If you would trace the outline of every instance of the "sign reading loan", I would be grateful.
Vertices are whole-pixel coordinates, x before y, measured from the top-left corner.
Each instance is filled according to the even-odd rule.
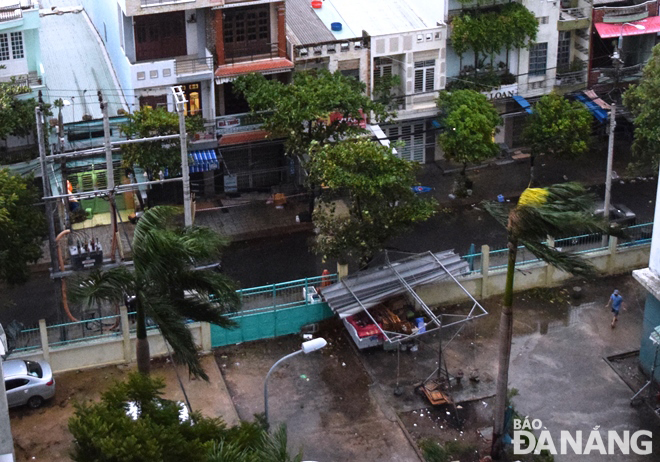
[[[489,100],[495,100],[513,97],[518,94],[518,83],[513,83],[515,84],[504,85],[488,91],[480,92],[485,95],[486,95]]]

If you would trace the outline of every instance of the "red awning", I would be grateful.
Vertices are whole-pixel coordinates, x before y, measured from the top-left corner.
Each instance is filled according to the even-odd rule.
[[[614,23],[596,23],[595,26],[601,38],[616,38],[621,35],[626,36],[652,34],[660,32],[660,16],[654,16],[642,20],[631,22],[630,24],[640,25],[644,27],[644,29],[638,29],[628,24]]]

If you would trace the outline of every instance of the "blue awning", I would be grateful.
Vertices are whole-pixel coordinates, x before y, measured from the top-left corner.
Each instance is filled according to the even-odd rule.
[[[189,154],[189,169],[190,173],[196,173],[219,169],[219,163],[215,150],[200,150],[198,151],[191,151]]]
[[[586,106],[588,110],[592,113],[597,120],[602,123],[608,121],[608,112],[599,106],[584,94],[575,94],[576,99]]]
[[[513,98],[527,113],[531,114],[534,111],[532,111],[530,103],[523,97],[518,95],[514,95]]]

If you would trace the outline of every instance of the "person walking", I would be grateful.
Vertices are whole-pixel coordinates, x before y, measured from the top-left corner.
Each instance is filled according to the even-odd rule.
[[[609,299],[605,307],[607,308],[611,306],[611,310],[613,314],[613,318],[611,324],[611,328],[615,328],[620,310],[625,308],[623,301],[623,297],[620,295],[619,291],[615,289]]]

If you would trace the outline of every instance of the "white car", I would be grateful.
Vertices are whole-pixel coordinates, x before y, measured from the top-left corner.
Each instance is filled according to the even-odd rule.
[[[18,360],[9,360],[3,362],[2,366],[3,370],[6,393],[9,407],[21,406],[26,404],[32,408],[37,408],[41,406],[45,400],[52,398],[55,394],[55,382],[50,365],[46,361]]]

